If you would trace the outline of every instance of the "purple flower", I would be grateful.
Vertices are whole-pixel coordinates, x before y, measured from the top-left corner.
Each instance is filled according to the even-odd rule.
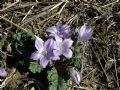
[[[92,28],[87,26],[85,23],[80,29],[79,36],[78,37],[78,41],[86,41],[90,39],[91,39],[93,32]]]
[[[0,67],[0,77],[6,77],[7,75],[7,71],[6,73],[5,69]]]
[[[51,34],[48,36],[52,37],[55,37],[57,35],[62,38],[67,38],[71,36],[72,35],[72,31],[70,26],[66,24],[64,25],[59,25],[51,27],[47,29],[47,33],[48,32]]]
[[[72,81],[76,83],[78,86],[80,83],[80,76],[77,70],[76,71],[74,67],[70,67],[68,68],[70,77]]]
[[[54,55],[53,52],[53,47],[55,43],[56,42],[52,39],[49,39],[45,42],[37,36],[36,37],[35,46],[37,50],[38,51],[33,52],[31,56],[31,59],[35,60],[39,60],[40,64],[45,68],[51,60],[59,60],[59,57]]]
[[[53,53],[57,56],[63,55],[68,58],[71,58],[73,54],[73,53],[70,48],[72,46],[73,42],[71,39],[67,39],[61,40],[63,39],[57,36],[55,36],[56,43],[55,41]]]

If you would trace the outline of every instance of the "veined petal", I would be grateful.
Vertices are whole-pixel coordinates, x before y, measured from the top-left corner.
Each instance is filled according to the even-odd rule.
[[[56,26],[54,26],[49,28],[48,27],[47,32],[54,34],[58,33],[57,32],[57,30]]]
[[[60,32],[64,34],[69,34],[70,30],[71,32],[71,27],[69,25],[65,24],[63,25],[61,25],[60,28]]]
[[[55,40],[52,46],[53,49],[57,49],[58,46],[56,45],[58,45],[56,41]]]
[[[85,41],[89,39],[89,34],[86,33],[85,35],[81,35],[81,37],[79,34],[78,40],[81,41]]]
[[[92,33],[90,33],[86,32],[85,34],[80,36],[79,34],[78,39],[80,41],[86,41],[90,39],[91,39],[92,35]]]
[[[72,58],[73,52],[69,49],[64,49],[63,54],[66,58]]]
[[[52,39],[49,39],[45,42],[44,47],[47,51],[48,51],[52,49],[53,49],[53,47],[55,43],[56,42]]]
[[[62,55],[62,51],[58,50],[53,50],[53,54],[56,56],[58,56]]]
[[[59,32],[58,36],[62,38],[67,38],[71,36],[72,35],[72,31],[70,26],[66,24],[60,25],[62,24],[56,26],[58,31],[59,31]]]
[[[71,39],[65,39],[63,42],[63,46],[66,47],[70,48],[72,46],[73,42]]]
[[[87,26],[83,25],[80,30],[79,35],[82,36],[87,32],[86,27]]]
[[[43,49],[43,45],[44,41],[40,38],[38,36],[34,36],[36,37],[35,46],[37,50],[41,52]]]
[[[62,38],[57,35],[55,35],[55,38],[56,42],[62,42]]]
[[[81,41],[87,41],[87,40],[91,39],[93,32],[92,28],[87,26],[86,25],[85,23],[81,28],[79,33],[78,40]]]
[[[0,77],[6,77],[7,75],[7,71],[6,73],[5,69],[0,67]]]
[[[80,76],[78,72],[79,71],[76,71],[74,67],[71,67],[67,70],[69,70],[70,77],[74,83],[75,82],[78,86],[80,83]]]
[[[45,57],[44,56],[40,58],[40,63],[43,68],[45,68],[48,64],[50,60],[49,60]]]
[[[34,60],[38,60],[41,56],[42,55],[38,52],[40,51],[36,51],[34,52],[33,52],[30,58]]]
[[[60,60],[60,57],[58,56],[52,56],[51,59],[55,61],[58,60]]]
[[[88,31],[88,32],[91,37],[93,33],[93,31],[91,27]]]
[[[49,38],[54,38],[56,34],[49,34]]]

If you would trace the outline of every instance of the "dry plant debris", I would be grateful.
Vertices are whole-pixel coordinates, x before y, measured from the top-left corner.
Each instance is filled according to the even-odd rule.
[[[89,41],[85,42],[82,42],[83,46],[79,54],[81,57],[80,62],[81,68],[79,72],[80,72],[81,78],[80,85],[76,86],[73,82],[69,81],[68,84],[68,90],[120,90],[120,1],[118,0],[0,0],[0,64],[6,63],[5,67],[8,73],[8,77],[5,78],[7,79],[1,79],[1,83],[0,88],[6,87],[7,89],[4,90],[22,90],[20,89],[27,90],[40,90],[40,87],[44,88],[44,90],[47,90],[46,86],[42,83],[39,80],[39,75],[29,73],[28,69],[24,68],[20,68],[18,65],[16,68],[16,63],[22,58],[19,58],[16,54],[15,48],[12,43],[11,37],[20,32],[27,32],[31,31],[36,35],[47,35],[45,30],[49,27],[60,24],[68,24],[72,27],[75,28],[80,27],[85,23],[87,23],[94,28],[94,32],[93,37],[94,38]],[[2,40],[5,43],[1,44]]]

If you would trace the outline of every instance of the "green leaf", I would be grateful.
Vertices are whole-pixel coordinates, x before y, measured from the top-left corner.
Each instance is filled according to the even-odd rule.
[[[57,71],[56,68],[52,68],[52,69],[48,71],[48,77],[47,77],[49,81],[49,90],[67,90],[67,81],[66,81],[61,77],[59,76]]]
[[[13,41],[12,43],[18,53],[23,54],[27,54],[25,55],[30,54],[30,52],[29,54],[30,50],[34,49],[30,47],[35,47],[32,45],[34,45],[32,40],[34,39],[32,39],[34,35],[33,34],[30,30],[29,32],[25,33],[27,32],[19,32],[15,34],[14,34],[13,38],[12,42]]]
[[[81,49],[82,49],[83,45],[80,43],[79,43],[75,45],[75,52],[79,54]]]
[[[67,90],[67,81],[65,81],[62,77],[58,77],[58,83],[57,90]]]
[[[14,34],[13,38],[16,42],[20,42],[21,38],[21,34],[23,33],[20,32],[15,34]]]
[[[48,71],[48,77],[47,77],[49,81],[49,86],[50,84],[49,89],[50,90],[57,90],[58,80],[58,74],[56,69],[54,68],[52,68],[52,69]]]
[[[36,62],[31,62],[29,68],[29,70],[33,73],[37,73],[38,72],[39,73],[44,69]]]
[[[33,38],[34,37],[34,33],[32,31],[28,31],[27,34],[29,36]]]

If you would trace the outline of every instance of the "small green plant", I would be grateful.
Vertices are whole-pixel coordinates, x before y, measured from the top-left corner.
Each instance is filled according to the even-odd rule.
[[[29,66],[29,70],[33,73],[39,73],[44,69],[36,62],[31,62]]]

